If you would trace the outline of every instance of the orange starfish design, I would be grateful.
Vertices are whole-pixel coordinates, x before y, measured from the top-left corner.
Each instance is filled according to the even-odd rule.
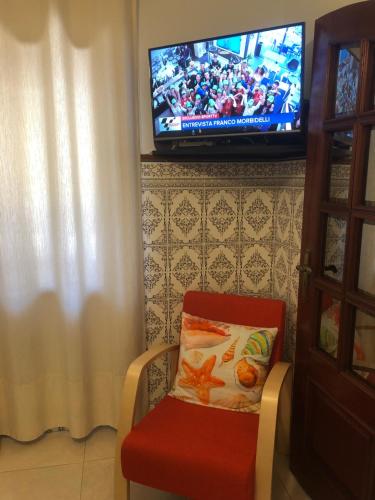
[[[180,378],[178,384],[183,387],[194,388],[201,403],[205,404],[209,404],[209,390],[216,387],[221,387],[225,385],[224,381],[211,375],[211,374],[216,362],[216,355],[213,355],[205,361],[200,368],[193,368],[184,358],[182,361],[182,366],[187,376]]]

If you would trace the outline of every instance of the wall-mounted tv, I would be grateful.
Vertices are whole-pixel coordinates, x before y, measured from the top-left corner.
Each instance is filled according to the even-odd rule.
[[[162,141],[199,139],[203,138],[266,135],[289,135],[301,132],[302,122],[304,51],[304,22],[183,43],[149,49],[150,75],[154,139],[156,145]]]

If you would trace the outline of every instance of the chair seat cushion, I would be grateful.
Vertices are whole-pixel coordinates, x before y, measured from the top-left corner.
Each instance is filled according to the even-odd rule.
[[[248,500],[253,498],[254,487],[256,449],[259,415],[252,413],[241,413],[190,404],[167,396],[138,424],[124,440],[122,448],[122,468],[124,476],[128,479],[152,487],[196,499],[225,499]]]

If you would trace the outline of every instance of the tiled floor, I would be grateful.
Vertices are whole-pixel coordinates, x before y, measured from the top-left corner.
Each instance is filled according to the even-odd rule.
[[[114,449],[116,433],[112,428],[99,428],[90,435],[87,440],[81,441],[72,440],[67,432],[46,433],[41,439],[29,444],[20,444],[9,438],[2,438],[0,456],[0,500],[113,500],[113,481]],[[286,457],[277,456],[273,500],[308,500],[308,498],[289,471]],[[132,485],[131,500],[176,500],[180,497],[146,488],[139,485]]]

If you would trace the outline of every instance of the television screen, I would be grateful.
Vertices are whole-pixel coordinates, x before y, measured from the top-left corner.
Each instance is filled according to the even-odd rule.
[[[154,135],[156,141],[161,140],[179,138],[260,133],[289,133],[301,130],[301,116],[304,43],[304,22],[259,31],[255,31],[149,49],[150,73]]]

